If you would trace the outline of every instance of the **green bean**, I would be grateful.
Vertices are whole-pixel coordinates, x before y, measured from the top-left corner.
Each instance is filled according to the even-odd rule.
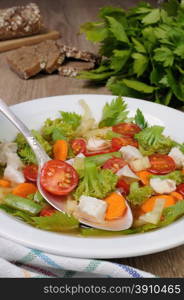
[[[33,215],[33,216],[38,214],[41,211],[42,207],[40,204],[36,203],[32,200],[25,198],[17,196],[12,194],[8,194],[4,199],[4,201],[8,206],[13,208],[19,210],[26,212],[28,214]]]
[[[98,155],[86,157],[85,160],[87,162],[89,161],[94,163],[98,166],[102,165],[104,162],[111,158],[116,157],[120,158],[121,157],[121,153],[119,152],[112,152],[110,153],[100,154]]]

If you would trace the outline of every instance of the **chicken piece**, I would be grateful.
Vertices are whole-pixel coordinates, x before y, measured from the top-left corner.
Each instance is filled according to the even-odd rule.
[[[170,194],[170,193],[175,191],[176,189],[176,182],[174,180],[168,179],[163,180],[159,178],[154,178],[150,179],[150,185],[156,193],[161,194]]]
[[[136,147],[128,145],[129,146],[125,146],[121,147],[119,151],[121,152],[124,160],[128,162],[139,159],[142,159],[143,157],[141,153]]]

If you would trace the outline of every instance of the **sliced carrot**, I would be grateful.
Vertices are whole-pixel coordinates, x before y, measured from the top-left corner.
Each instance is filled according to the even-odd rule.
[[[180,193],[176,192],[171,192],[173,193],[169,194],[177,200],[183,200],[183,197]]]
[[[9,187],[11,186],[11,185],[10,181],[5,179],[0,179],[0,186],[2,187],[6,187],[4,188]]]
[[[66,141],[64,140],[57,140],[54,145],[53,148],[54,158],[60,160],[66,160],[68,152],[68,145]]]
[[[164,199],[166,200],[164,206],[164,208],[171,206],[175,204],[175,198],[173,196],[169,195],[158,195],[156,196],[150,197],[141,207],[142,210],[146,213],[152,211],[154,207],[156,200],[162,198],[160,199]]]
[[[183,175],[184,173],[184,169],[180,172],[182,172]]]
[[[149,183],[149,176],[152,175],[150,172],[146,171],[138,171],[140,172],[136,172],[137,176],[139,177],[141,181],[144,185],[148,185]]]
[[[37,191],[37,187],[33,184],[31,183],[22,183],[18,185],[13,189],[12,193],[15,195],[22,197],[26,197],[30,194],[32,194],[36,192]]]
[[[122,217],[125,212],[127,207],[126,206],[125,198],[117,193],[113,192],[106,198],[105,199],[106,203],[107,201],[108,206],[106,211],[105,220],[112,220]]]

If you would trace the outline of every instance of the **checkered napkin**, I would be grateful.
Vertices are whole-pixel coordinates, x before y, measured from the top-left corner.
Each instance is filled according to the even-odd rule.
[[[0,277],[5,278],[47,278],[68,278],[91,277],[98,277],[96,278],[104,277],[135,278],[150,277],[154,277],[154,275],[136,269],[123,264],[111,263],[111,262],[93,259],[84,259],[67,257],[49,254],[36,249],[30,249],[0,237]]]

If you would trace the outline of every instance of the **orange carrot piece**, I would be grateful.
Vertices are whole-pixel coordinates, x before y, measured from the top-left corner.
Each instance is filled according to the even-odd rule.
[[[164,206],[164,208],[171,206],[175,204],[175,198],[173,196],[169,195],[158,195],[156,196],[150,197],[141,207],[142,210],[146,213],[152,211],[154,207],[156,200],[161,198],[166,200]]]
[[[169,194],[177,200],[183,200],[183,197],[180,193],[176,192],[171,192],[173,193]]]
[[[109,220],[108,221],[116,219],[122,217],[125,212],[127,207],[126,206],[125,198],[121,195],[118,194],[114,192],[109,195],[109,196],[105,198],[106,203],[107,201],[108,206],[106,211],[105,220]]]
[[[10,181],[5,179],[0,179],[0,187],[6,187],[4,188],[9,187],[11,186],[11,185]]]
[[[148,185],[149,183],[149,176],[152,175],[150,172],[146,171],[138,171],[140,172],[136,172],[137,176],[139,177],[141,181],[144,185]]]
[[[57,140],[53,146],[53,148],[54,158],[60,160],[64,160],[62,161],[66,160],[68,152],[68,145],[66,141],[64,140]]]
[[[15,195],[22,197],[26,197],[30,194],[32,194],[36,192],[37,191],[37,187],[33,184],[31,183],[22,183],[18,185],[13,189],[12,193]]]

